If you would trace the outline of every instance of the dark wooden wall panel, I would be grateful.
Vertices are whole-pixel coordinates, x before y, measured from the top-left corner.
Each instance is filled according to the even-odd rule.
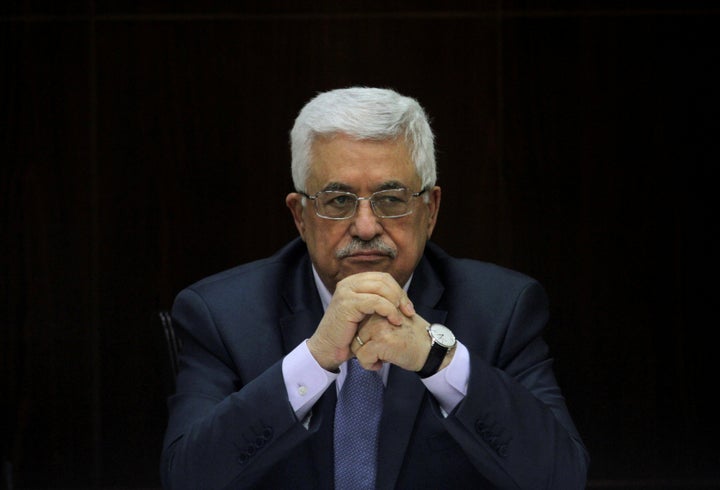
[[[708,136],[711,114],[717,111],[717,97],[711,87],[716,81],[717,42],[713,30],[718,18],[659,15],[609,17],[598,15],[577,19],[533,17],[512,19],[504,24],[503,100],[504,186],[507,190],[513,234],[509,262],[538,277],[547,285],[554,303],[552,333],[566,394],[593,455],[593,475],[663,477],[684,472],[694,475],[713,473],[718,466],[718,452],[707,453],[705,444],[698,444],[698,434],[717,433],[718,425],[701,393],[711,377],[703,372],[708,353],[701,339],[708,335],[704,325],[689,319],[710,310],[701,270],[693,266],[695,252],[687,248],[689,226],[708,214],[708,184],[697,178],[710,166],[713,142]],[[689,208],[688,199],[699,201]]]
[[[98,407],[95,398],[96,327],[91,320],[91,293],[88,287],[91,273],[90,149],[89,52],[87,48],[87,22],[46,23],[2,23],[2,150],[1,190],[2,210],[2,278],[0,284],[3,299],[0,335],[0,357],[2,368],[2,432],[0,436],[4,456],[27,471],[22,477],[28,484],[41,486],[51,482],[90,482],[76,470],[93,461],[94,427]]]
[[[103,487],[158,488],[159,452],[171,379],[156,310],[169,307],[177,290],[210,273],[271,253],[296,234],[283,198],[290,189],[288,132],[299,107],[318,91],[355,84],[390,86],[421,100],[436,129],[443,202],[435,240],[454,254],[493,261],[534,275],[547,286],[553,307],[549,338],[568,403],[593,457],[591,485],[621,484],[659,488],[672,482],[712,484],[720,479],[720,453],[714,444],[720,428],[708,393],[714,389],[712,334],[710,272],[717,243],[709,231],[715,221],[709,170],[718,160],[717,32],[720,11],[705,1],[669,3],[661,10],[651,1],[609,8],[602,2],[541,1],[416,2],[409,6],[398,2],[203,2],[10,2],[0,8],[0,178],[0,295],[0,377],[2,384],[1,458],[12,463],[17,488]]]

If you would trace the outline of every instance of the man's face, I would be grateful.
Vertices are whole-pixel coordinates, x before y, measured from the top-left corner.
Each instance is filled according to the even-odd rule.
[[[421,256],[426,242],[430,237],[435,225],[441,197],[440,187],[435,187],[411,201],[412,214],[398,218],[379,218],[374,214],[368,201],[359,201],[355,216],[344,220],[329,220],[316,215],[313,202],[309,200],[302,206],[302,195],[295,193],[288,194],[286,201],[302,239],[306,242],[311,258],[320,277],[332,293],[338,281],[355,273],[370,271],[389,272],[401,286],[409,279]],[[380,190],[401,187],[417,192],[421,190],[421,183],[403,139],[384,141],[358,141],[342,135],[316,140],[313,146],[313,157],[305,191],[310,195],[325,190],[342,190],[355,193],[362,198]],[[423,201],[426,193],[429,199],[428,204]]]

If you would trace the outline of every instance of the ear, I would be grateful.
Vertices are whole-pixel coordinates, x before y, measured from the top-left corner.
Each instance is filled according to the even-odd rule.
[[[439,186],[435,186],[428,191],[428,200],[427,204],[428,208],[427,237],[430,238],[437,222],[437,219],[440,207],[441,197],[441,189]]]
[[[286,205],[290,210],[296,227],[302,239],[305,240],[304,233],[305,235],[305,222],[303,214],[304,209],[303,202],[304,197],[301,194],[293,192],[288,194],[286,197]]]

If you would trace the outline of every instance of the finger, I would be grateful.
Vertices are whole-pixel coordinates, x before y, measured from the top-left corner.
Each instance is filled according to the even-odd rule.
[[[350,349],[351,353],[355,356],[357,356],[357,352],[361,349],[364,343],[359,343],[357,335],[352,341],[350,344]]]
[[[363,351],[372,341],[371,339],[367,340],[362,340],[358,334],[351,344],[351,350],[360,364],[364,369],[376,371],[382,369],[383,362],[378,359],[377,355],[373,354],[371,349],[367,349],[368,354],[363,355]]]
[[[389,362],[404,369],[413,370],[419,369],[426,359],[430,344],[426,331],[427,322],[417,314],[414,320],[409,320],[400,328],[390,324],[386,319],[373,315],[360,324],[358,334],[365,344],[357,351],[356,356],[361,363],[368,369],[378,361]]]
[[[385,298],[371,293],[362,293],[356,295],[352,301],[352,307],[358,312],[366,316],[375,314],[385,318],[391,323],[397,326],[401,326],[405,317],[398,309],[396,305]]]
[[[370,273],[361,273],[350,276],[338,284],[338,290],[343,291],[346,289],[355,293],[365,293],[374,294],[383,297],[395,305],[395,307],[402,308],[405,315],[410,317],[413,313],[413,307],[406,293],[399,285],[390,274],[386,273],[368,272]]]
[[[366,343],[366,345],[359,349],[356,357],[358,361],[363,368],[367,370],[377,371],[382,368],[383,362],[375,355],[374,355],[370,349],[366,350],[363,349],[370,344]]]
[[[414,306],[411,300],[405,295],[401,300],[398,307],[400,310],[406,317],[411,318],[415,315],[415,311]]]

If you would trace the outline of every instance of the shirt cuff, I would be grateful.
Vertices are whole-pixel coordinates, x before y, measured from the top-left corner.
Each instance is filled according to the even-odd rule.
[[[304,341],[283,358],[282,367],[283,376],[289,401],[298,419],[303,420],[317,401],[325,391],[336,379],[338,374],[327,371],[320,366],[310,352],[305,341]]]
[[[454,410],[457,405],[466,397],[470,370],[469,354],[467,348],[458,341],[455,347],[456,351],[450,363],[443,369],[431,376],[422,379],[422,382],[437,400],[442,410],[445,417]]]

